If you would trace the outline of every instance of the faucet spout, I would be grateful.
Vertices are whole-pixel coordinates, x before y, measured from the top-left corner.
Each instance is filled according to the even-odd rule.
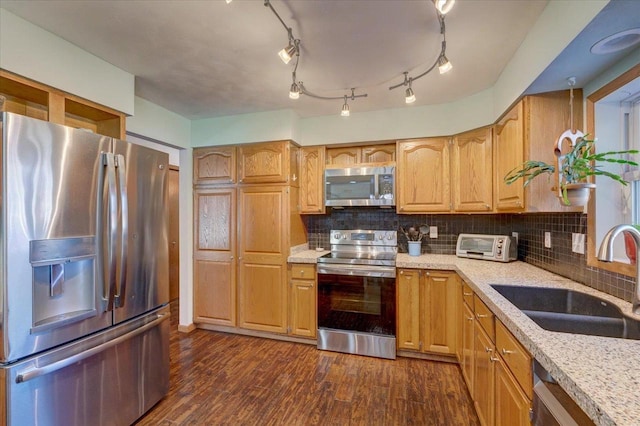
[[[624,232],[628,232],[632,237],[636,244],[636,268],[636,282],[633,297],[633,313],[640,314],[640,231],[633,226],[624,224],[611,228],[604,237],[599,250],[598,259],[605,262],[613,262],[613,243],[617,236]]]

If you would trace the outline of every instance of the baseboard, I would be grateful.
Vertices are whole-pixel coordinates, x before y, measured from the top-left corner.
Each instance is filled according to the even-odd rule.
[[[193,323],[186,325],[178,325],[178,331],[184,333],[190,333],[196,329],[196,325]]]

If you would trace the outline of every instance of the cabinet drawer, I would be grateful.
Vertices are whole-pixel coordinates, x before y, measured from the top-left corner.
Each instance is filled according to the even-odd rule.
[[[311,264],[291,264],[291,277],[294,279],[311,279],[315,280],[315,265]]]
[[[488,307],[479,299],[477,295],[474,295],[475,316],[477,320],[486,332],[492,342],[496,342],[495,341],[494,314],[490,311]]]
[[[533,389],[532,374],[532,357],[499,320],[496,320],[496,347],[498,352],[502,357],[513,375],[516,379],[529,398],[532,398]]]
[[[463,299],[469,308],[473,311],[474,306],[473,303],[473,298],[474,294],[472,289],[470,287],[466,282],[463,282],[462,290],[463,294]]]

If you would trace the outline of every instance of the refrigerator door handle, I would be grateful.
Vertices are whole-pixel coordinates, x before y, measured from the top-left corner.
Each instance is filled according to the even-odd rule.
[[[108,271],[108,277],[106,281],[108,286],[107,305],[107,311],[112,311],[114,307],[114,303],[116,284],[116,260],[118,221],[118,204],[116,186],[115,158],[112,153],[103,153],[104,164],[106,167],[107,186],[108,190],[107,199],[108,216],[107,220],[108,224],[107,251],[108,260],[105,266]]]
[[[123,307],[125,304],[127,267],[128,237],[128,203],[126,179],[126,174],[125,159],[123,155],[119,154],[115,156],[115,166],[117,170],[120,199],[120,216],[121,234],[119,259],[118,260],[120,267],[119,277],[117,290],[115,294],[115,307]]]
[[[159,313],[155,319],[148,323],[128,333],[89,349],[74,355],[41,367],[30,367],[16,374],[15,383],[23,383],[41,376],[54,372],[81,361],[110,348],[120,343],[143,333],[171,317],[166,313]]]

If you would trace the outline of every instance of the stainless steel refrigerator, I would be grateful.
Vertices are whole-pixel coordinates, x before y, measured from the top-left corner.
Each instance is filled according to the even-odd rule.
[[[167,221],[165,205],[168,156],[164,153],[89,132],[5,112],[2,119],[0,226],[0,396],[1,414],[4,408],[7,425],[129,425],[167,394],[169,383],[169,315]]]

